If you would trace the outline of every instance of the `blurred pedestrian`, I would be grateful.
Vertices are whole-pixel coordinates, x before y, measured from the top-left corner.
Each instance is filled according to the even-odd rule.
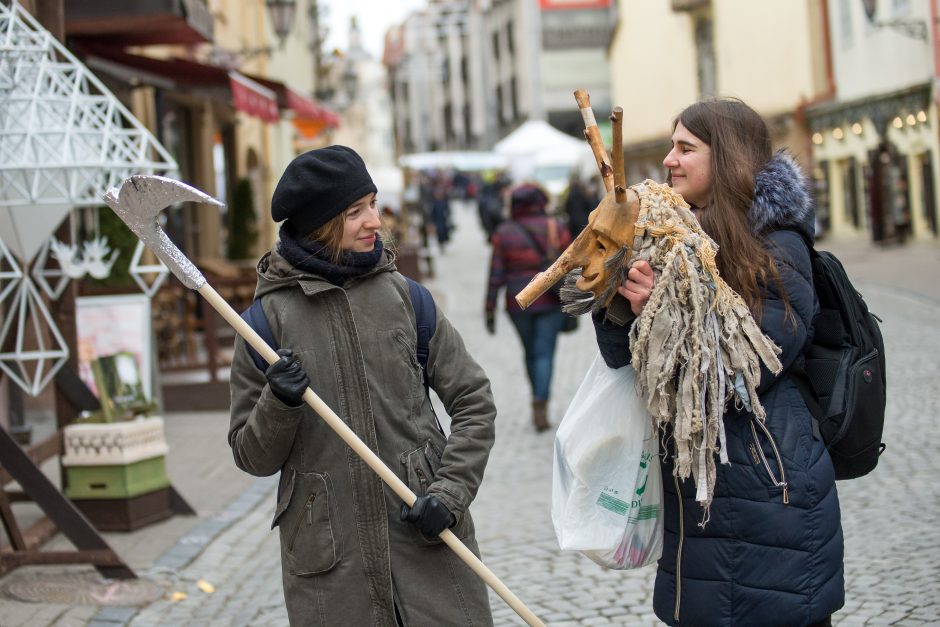
[[[571,243],[571,237],[566,227],[557,219],[546,214],[548,195],[538,186],[524,183],[512,190],[510,197],[510,218],[499,225],[493,235],[488,288],[485,304],[485,323],[489,334],[495,333],[495,313],[499,291],[505,287],[505,307],[523,345],[526,369],[532,392],[532,421],[537,432],[549,429],[548,406],[557,336],[564,326],[567,314],[562,311],[557,292],[549,291],[539,297],[527,309],[522,310],[514,297],[540,272],[553,262],[559,253]]]
[[[487,376],[468,353],[460,336],[438,307],[425,370],[416,357],[417,333],[408,284],[396,270],[394,257],[384,246],[374,184],[360,156],[345,146],[331,146],[302,154],[289,164],[272,195],[272,218],[283,221],[278,244],[259,261],[257,292],[282,358],[262,372],[255,365],[242,338],[237,339],[231,374],[232,399],[229,438],[237,467],[257,477],[281,473],[273,524],[279,528],[284,595],[291,625],[492,625],[487,591],[482,581],[436,536],[449,527],[473,553],[479,555],[468,507],[476,495],[494,439],[495,408]],[[310,383],[318,394],[418,497],[413,507],[406,507],[301,398]],[[444,435],[434,415],[424,379],[437,392],[452,420],[450,437]]]
[[[587,226],[589,213],[598,205],[600,200],[581,180],[579,176],[576,174],[571,177],[565,204],[565,211],[567,218],[569,231],[575,238]]]
[[[485,176],[479,193],[478,208],[479,219],[487,241],[490,241],[493,233],[504,217],[504,193],[509,184],[509,178],[503,172],[490,172]]]
[[[813,318],[818,309],[808,248],[802,237],[813,238],[813,213],[809,189],[797,164],[784,153],[773,154],[768,126],[756,112],[740,100],[701,101],[683,110],[675,121],[671,149],[662,162],[669,172],[669,184],[691,205],[704,230],[718,243],[717,265],[723,278],[742,298],[765,334],[781,348],[782,372],[776,376],[764,368],[757,392],[767,417],[759,421],[747,407],[733,406],[726,410],[720,448],[730,463],[717,464],[713,498],[706,521],[696,503],[696,482],[667,479],[674,476],[675,452],[668,433],[662,435],[664,490],[664,546],[655,582],[654,609],[659,619],[671,625],[831,625],[831,617],[844,603],[843,540],[833,465],[794,378],[813,336]],[[631,362],[628,326],[618,327],[595,318],[600,351],[608,366],[618,368]],[[637,316],[641,315],[657,279],[648,262],[636,262],[619,290]]]
[[[447,183],[444,179],[440,178],[433,184],[430,205],[431,216],[435,231],[436,237],[440,250],[443,252],[450,239],[451,225],[450,202]]]

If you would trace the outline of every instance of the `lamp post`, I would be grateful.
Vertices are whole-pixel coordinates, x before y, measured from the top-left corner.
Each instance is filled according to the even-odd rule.
[[[274,30],[278,38],[280,46],[283,47],[285,39],[290,32],[293,26],[296,9],[296,0],[265,0],[265,4],[273,24]]]

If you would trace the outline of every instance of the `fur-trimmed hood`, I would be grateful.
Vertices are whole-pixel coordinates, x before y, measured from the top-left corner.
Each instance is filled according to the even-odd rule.
[[[808,181],[794,158],[784,151],[778,151],[755,178],[754,200],[749,211],[749,221],[755,234],[764,235],[770,231],[784,228],[798,230],[812,241],[814,237],[814,209]]]

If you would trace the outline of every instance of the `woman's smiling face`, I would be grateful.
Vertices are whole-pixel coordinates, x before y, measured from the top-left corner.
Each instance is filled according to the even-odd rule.
[[[690,204],[698,208],[706,207],[709,198],[713,180],[711,166],[711,148],[687,129],[682,123],[678,122],[672,136],[672,148],[663,161],[663,165],[669,170],[672,187],[678,193]]]
[[[376,202],[376,193],[370,193],[351,204],[345,211],[345,217],[344,230],[341,247],[344,251],[357,252],[371,252],[374,248],[377,234],[381,227],[381,221]]]

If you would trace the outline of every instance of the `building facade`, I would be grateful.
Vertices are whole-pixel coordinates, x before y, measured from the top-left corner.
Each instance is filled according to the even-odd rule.
[[[429,4],[424,10],[413,13],[387,33],[383,61],[388,69],[397,151],[403,153],[443,150],[487,148],[507,132],[538,110],[537,78],[534,74],[533,39],[527,35],[533,15],[531,4],[514,0],[485,0],[481,2],[451,0]]]
[[[611,0],[531,0],[452,0],[430,3],[424,10],[414,13],[387,34],[384,61],[389,71],[398,152],[404,154],[437,150],[488,149],[526,120],[546,120],[557,128],[581,137],[581,119],[572,94],[577,88],[589,89],[595,102],[605,109],[610,107],[610,72],[606,52],[615,21],[616,10]]]
[[[673,120],[684,107],[705,97],[738,97],[753,107],[768,121],[775,147],[787,147],[807,169],[811,158],[809,132],[799,118],[802,107],[828,91],[822,50],[825,1],[779,2],[772,0],[673,0],[669,2],[645,2],[641,0],[620,0],[617,26],[609,47],[612,72],[612,105],[624,107],[624,140],[628,182],[646,179],[664,180],[662,161],[669,149]]]
[[[937,2],[882,0],[860,1],[832,0],[828,3],[829,36],[835,88],[831,99],[806,108],[807,121],[812,132],[813,176],[817,194],[817,213],[822,224],[833,236],[902,242],[909,238],[934,239],[938,236],[938,209],[936,195],[938,180],[938,138],[936,92]]]
[[[263,0],[200,0],[114,3],[103,0],[65,0],[65,26],[70,46],[108,85],[152,131],[178,162],[180,179],[226,202],[233,200],[236,186],[250,186],[259,235],[252,250],[242,253],[254,258],[277,238],[274,224],[269,217],[270,196],[283,168],[299,151],[328,142],[330,129],[338,125],[339,119],[312,99],[315,86],[311,46],[315,0],[298,0],[293,4],[294,16],[281,33],[276,33],[273,16]],[[192,258],[209,260],[227,257],[233,227],[231,213],[206,206],[189,204],[167,211],[166,233]]]

